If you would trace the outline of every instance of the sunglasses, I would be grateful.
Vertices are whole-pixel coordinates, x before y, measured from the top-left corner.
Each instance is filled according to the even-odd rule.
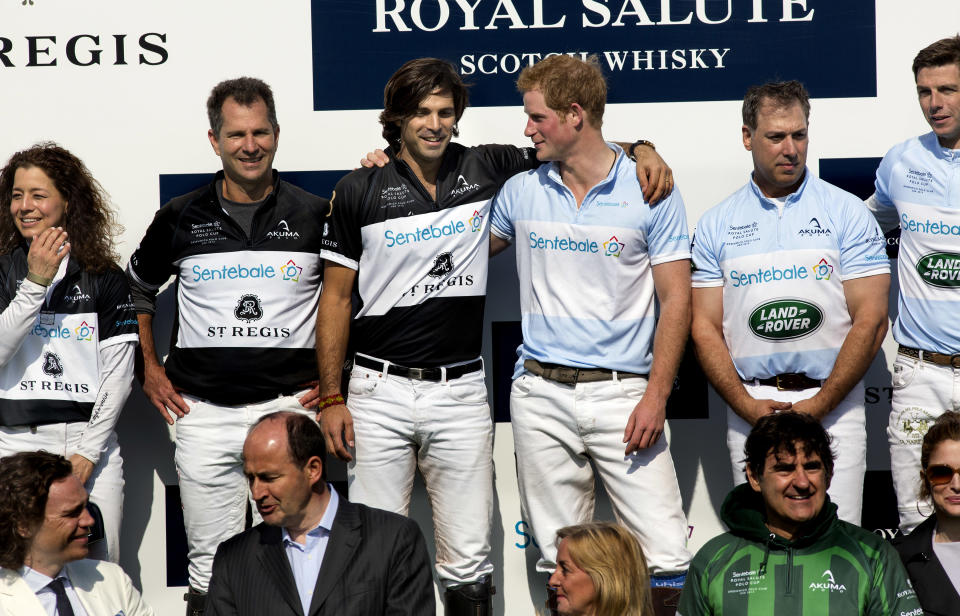
[[[955,468],[944,464],[930,465],[925,472],[925,476],[931,485],[942,485],[950,483],[952,481],[954,474],[960,474],[960,468]]]

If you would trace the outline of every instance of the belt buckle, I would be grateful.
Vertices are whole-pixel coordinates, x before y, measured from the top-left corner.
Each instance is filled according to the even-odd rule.
[[[953,368],[960,368],[960,354],[954,354],[949,356],[950,366]]]
[[[785,391],[785,386],[783,383],[786,379],[782,379],[781,375],[777,375],[775,376],[776,382],[776,386],[778,391]]]
[[[425,380],[424,376],[425,372],[425,368],[408,368],[408,375],[407,373],[408,378],[419,380]]]

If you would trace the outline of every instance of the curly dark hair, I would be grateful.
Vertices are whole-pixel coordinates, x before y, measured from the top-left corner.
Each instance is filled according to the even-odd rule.
[[[101,185],[95,180],[82,161],[67,150],[52,142],[43,142],[14,154],[0,172],[0,254],[8,254],[25,243],[15,225],[10,209],[15,175],[18,169],[36,167],[42,170],[50,179],[68,205],[64,215],[63,227],[67,231],[70,244],[71,258],[75,258],[85,269],[95,272],[102,272],[115,267],[119,259],[114,246],[114,234],[122,232],[122,228],[116,220],[114,212],[110,209],[108,197]]]
[[[55,482],[69,477],[72,472],[71,463],[64,457],[43,451],[23,452],[0,459],[0,568],[17,569],[22,566],[30,546],[30,534],[43,523],[50,487]]]
[[[832,439],[820,422],[809,414],[792,411],[785,411],[764,416],[758,420],[746,439],[744,452],[746,465],[756,478],[763,476],[766,459],[769,453],[795,455],[798,447],[802,447],[807,456],[815,453],[821,458],[828,481],[832,477],[835,457],[830,445]]]
[[[383,127],[382,135],[395,150],[399,151],[401,140],[401,124],[415,114],[421,102],[434,92],[448,93],[453,99],[456,123],[458,122],[469,103],[468,86],[463,82],[454,66],[445,60],[434,58],[419,58],[407,62],[396,71],[387,82],[384,91],[384,109],[379,116],[379,121]],[[458,129],[455,123],[452,133],[454,137],[459,135]]]

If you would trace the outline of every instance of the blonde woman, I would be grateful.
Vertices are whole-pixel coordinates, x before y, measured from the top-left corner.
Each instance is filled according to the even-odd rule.
[[[557,533],[558,556],[556,569],[549,579],[549,586],[556,594],[555,613],[561,616],[653,616],[649,574],[645,557],[639,544],[631,533],[617,524],[606,522],[595,522],[561,528]]]

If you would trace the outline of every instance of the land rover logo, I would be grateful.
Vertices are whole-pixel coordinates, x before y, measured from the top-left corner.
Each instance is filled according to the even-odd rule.
[[[916,266],[917,271],[924,282],[929,285],[944,288],[960,287],[960,253],[942,252],[935,252],[922,256]]]
[[[823,323],[823,311],[814,304],[803,300],[786,298],[775,300],[761,304],[751,312],[749,320],[749,327],[754,334],[763,339],[778,341],[797,339],[816,331]]]

